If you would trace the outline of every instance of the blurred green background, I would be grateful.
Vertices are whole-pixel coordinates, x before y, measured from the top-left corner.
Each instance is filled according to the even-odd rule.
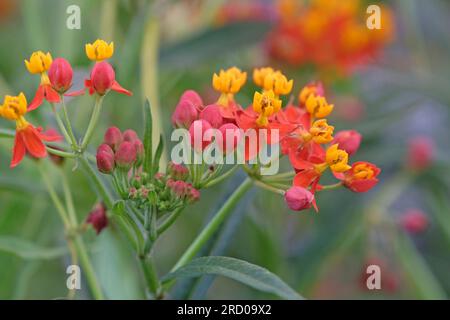
[[[379,184],[367,194],[356,194],[344,189],[318,195],[319,214],[310,210],[298,213],[287,210],[282,197],[255,188],[248,194],[203,253],[241,258],[269,269],[307,298],[358,299],[446,299],[450,292],[450,174],[449,140],[450,96],[450,3],[446,1],[395,0],[387,2],[395,14],[396,38],[382,53],[351,74],[326,80],[327,93],[336,106],[335,115],[329,120],[339,129],[355,129],[363,134],[363,144],[354,159],[375,162],[382,170]],[[274,22],[270,19],[242,19],[238,22],[217,24],[217,14],[228,1],[50,0],[2,0],[0,7],[0,95],[23,92],[31,99],[39,79],[27,73],[23,61],[35,50],[50,51],[54,57],[65,57],[75,68],[75,87],[80,88],[89,67],[84,51],[84,44],[99,38],[114,42],[116,51],[111,61],[121,84],[135,93],[132,98],[111,94],[106,97],[100,128],[96,131],[93,146],[99,145],[105,128],[113,124],[122,129],[132,128],[142,134],[142,103],[146,95],[159,111],[160,127],[168,140],[171,128],[170,116],[182,92],[187,89],[198,90],[208,103],[214,101],[216,95],[211,89],[211,74],[234,64],[250,74],[254,66],[269,65],[279,68],[289,77],[295,79],[294,96],[309,80],[320,80],[325,71],[306,65],[293,66],[281,61],[274,61],[266,54],[264,41]],[[65,234],[32,159],[28,158],[14,170],[9,169],[12,141],[1,138],[0,146],[0,299],[53,299],[67,296],[65,268],[71,263],[68,254],[49,254],[49,248],[65,251]],[[144,287],[130,247],[113,224],[98,236],[91,230],[85,236],[97,272],[107,297],[113,299],[143,298]],[[173,228],[160,239],[155,249],[158,268],[162,274],[167,272],[209,219],[242,180],[242,174],[203,192],[201,201],[184,212]],[[180,282],[172,293],[174,298],[241,299],[274,298],[224,278],[204,277],[198,280]],[[430,167],[417,174],[404,173],[409,140],[417,136],[427,136],[434,144],[434,160]],[[69,174],[79,220],[84,219],[98,199],[85,176],[68,161],[63,168]],[[86,96],[67,102],[76,132],[84,131],[92,108],[92,99]],[[408,209],[420,209],[426,216],[428,224],[421,233],[407,232],[401,222]],[[366,265],[374,261],[382,267],[382,290],[367,290],[364,278]],[[67,6],[76,4],[81,8],[81,30],[70,30],[66,28]],[[34,123],[48,127],[56,127],[47,104],[29,115]],[[249,81],[237,98],[243,105],[250,102],[255,86]],[[85,282],[77,298],[90,298]],[[11,123],[0,119],[0,128],[12,128]],[[271,6],[272,1],[246,1]],[[58,185],[58,169],[54,168],[54,184]],[[47,160],[45,166],[54,166]]]

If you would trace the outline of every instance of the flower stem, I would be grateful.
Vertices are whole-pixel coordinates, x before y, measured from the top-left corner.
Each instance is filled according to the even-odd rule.
[[[71,143],[71,139],[62,120],[56,110],[55,104],[53,103],[51,103],[52,110],[53,112],[59,128],[62,133],[63,134],[65,139],[69,144]]]
[[[151,255],[140,255],[139,258],[140,264],[148,287],[151,292],[156,299],[160,298],[161,292],[161,286],[152,257]]]
[[[321,190],[331,190],[339,188],[343,186],[343,183],[341,182],[340,182],[333,184],[329,185],[325,185],[321,187]]]
[[[284,195],[285,191],[276,187],[270,185],[258,180],[255,180],[254,182],[257,186],[267,190],[274,193]]]
[[[64,97],[65,96],[61,95],[62,106],[63,114],[63,119],[65,123],[66,129],[67,127],[67,132],[69,136],[71,142],[72,148],[74,151],[78,151],[78,144],[74,134],[73,131],[70,120],[68,116],[68,114],[65,102]]]
[[[76,158],[77,156],[76,154],[63,151],[51,148],[51,147],[46,146],[47,151],[52,154],[65,158]]]
[[[89,163],[85,157],[79,157],[80,161],[89,177],[91,178],[94,183],[97,190],[100,196],[103,200],[105,204],[108,209],[112,209],[113,205],[113,199],[109,192],[103,184],[102,182]]]
[[[169,217],[160,224],[157,229],[157,236],[159,236],[167,230],[177,219],[180,215],[184,208],[185,207],[181,207],[172,212]]]
[[[210,239],[220,226],[225,219],[230,215],[232,211],[240,200],[251,187],[253,183],[251,178],[246,178],[243,182],[228,199],[217,213],[192,243],[175,265],[171,271],[175,271],[186,264],[192,260],[201,249],[206,242]]]
[[[84,151],[89,143],[95,128],[98,122],[99,117],[103,101],[103,96],[97,96],[95,105],[84,137],[80,148],[82,153]]]

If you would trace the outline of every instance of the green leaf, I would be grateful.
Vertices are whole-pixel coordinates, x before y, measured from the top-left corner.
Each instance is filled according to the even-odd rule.
[[[42,259],[44,260],[57,258],[62,256],[67,253],[67,249],[63,247],[55,248],[47,248],[20,238],[9,236],[0,236],[0,251],[8,252],[17,256],[24,259]]]
[[[158,172],[159,170],[159,166],[160,160],[163,152],[164,146],[163,137],[164,136],[160,135],[160,139],[156,150],[154,159],[153,161],[152,176]]]
[[[143,168],[145,172],[150,172],[152,165],[152,147],[153,149],[152,142],[152,135],[153,123],[150,104],[148,98],[144,105],[144,151],[145,151]]]
[[[165,276],[163,281],[168,281],[175,278],[186,277],[199,277],[205,275],[221,275],[235,280],[261,291],[274,294],[285,299],[295,300],[304,299],[277,276],[266,269],[248,262],[230,257],[216,256],[210,256],[208,257],[201,257],[193,260],[188,264]]]
[[[417,250],[411,240],[402,230],[398,230],[395,249],[397,256],[406,276],[407,276],[414,287],[420,299],[446,299],[446,294],[438,280],[430,269],[427,263]]]
[[[261,22],[240,22],[217,28],[205,30],[188,39],[163,48],[160,52],[160,63],[165,67],[171,67],[192,68],[195,64],[203,62],[209,58],[215,58],[226,53],[235,52],[241,47],[247,47],[252,44],[262,41],[270,27],[270,24]]]

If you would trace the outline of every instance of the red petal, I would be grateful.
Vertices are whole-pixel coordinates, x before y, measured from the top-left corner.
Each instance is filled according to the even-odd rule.
[[[17,166],[22,160],[25,155],[26,151],[25,145],[23,140],[20,134],[20,132],[16,132],[14,143],[12,159],[10,164],[10,168],[13,168]]]
[[[307,170],[303,170],[296,174],[296,175],[293,180],[293,185],[302,187],[307,188],[314,180],[315,179],[319,177],[319,174],[313,169],[309,169]]]
[[[20,131],[23,141],[28,152],[33,156],[37,158],[42,158],[46,156],[47,152],[44,144],[41,139],[40,134],[32,125],[27,125],[29,126]]]
[[[56,91],[49,85],[45,85],[44,88],[44,93],[46,100],[52,103],[57,103],[61,100],[59,95],[57,91]]]
[[[85,82],[85,87],[89,89],[89,94],[92,95],[95,93],[95,90],[92,85],[92,81],[90,79],[86,79]]]
[[[360,180],[354,180],[346,185],[348,188],[354,192],[366,192],[368,191],[372,188],[378,183],[378,179],[364,179]]]
[[[111,89],[117,92],[131,96],[132,94],[132,92],[127,90],[128,89],[123,88],[117,81],[114,81],[112,87],[111,85]]]
[[[28,107],[27,112],[34,110],[39,107],[42,103],[45,96],[45,90],[44,86],[40,85],[37,90],[34,98]]]
[[[70,97],[83,95],[85,92],[85,88],[79,90],[66,93],[65,96],[66,96]]]

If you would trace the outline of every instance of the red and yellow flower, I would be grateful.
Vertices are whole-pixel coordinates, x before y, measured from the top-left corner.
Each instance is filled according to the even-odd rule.
[[[17,122],[16,123],[16,132],[13,151],[13,154],[10,166],[12,169],[19,164],[27,152],[32,156],[36,158],[44,158],[47,154],[46,148],[43,141],[57,141],[61,138],[56,135],[47,135],[41,132],[42,128],[36,128],[27,121],[24,116],[27,112],[27,102],[25,94],[21,93],[17,96],[5,96],[3,104],[0,107],[0,117]]]
[[[240,90],[246,82],[247,78],[247,73],[242,71],[236,67],[232,67],[226,70],[220,70],[219,74],[214,73],[212,80],[213,88],[221,94],[217,102],[218,105],[221,106],[221,113],[224,118],[234,118],[234,113],[238,108],[236,104],[235,105],[234,95],[240,91]]]
[[[57,91],[53,89],[47,71],[50,67],[52,63],[52,56],[48,51],[46,54],[41,51],[33,52],[29,60],[25,60],[25,65],[28,71],[32,74],[39,74],[41,78],[40,84],[37,90],[34,98],[30,104],[28,108],[29,111],[33,110],[39,107],[42,103],[44,99],[52,103],[60,102],[60,97]]]
[[[372,188],[379,182],[377,177],[381,171],[377,166],[369,162],[360,161],[353,164],[350,169],[344,172],[335,172],[335,177],[342,181],[343,185],[354,192],[366,192]]]

